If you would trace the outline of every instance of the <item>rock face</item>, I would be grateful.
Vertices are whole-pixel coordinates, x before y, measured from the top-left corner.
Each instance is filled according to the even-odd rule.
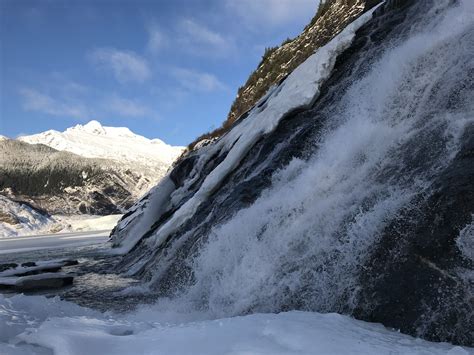
[[[221,138],[188,154],[165,179],[127,213],[111,235],[117,249],[125,253],[121,265],[122,271],[141,277],[158,296],[167,297],[166,307],[203,311],[215,316],[227,316],[252,312],[275,312],[293,309],[346,313],[364,320],[376,321],[410,334],[434,340],[472,345],[473,294],[474,166],[473,156],[474,118],[474,9],[470,1],[386,1],[352,37],[345,31],[330,41],[264,97]],[[311,67],[320,74],[307,80],[320,83],[310,91],[298,90],[307,84],[299,69]]]
[[[21,277],[17,279],[15,284],[11,288],[17,292],[35,292],[43,290],[55,289],[60,288],[71,285],[73,282],[73,276],[67,274],[59,273],[45,273],[45,274],[30,276]],[[3,286],[2,281],[0,281],[0,288]]]

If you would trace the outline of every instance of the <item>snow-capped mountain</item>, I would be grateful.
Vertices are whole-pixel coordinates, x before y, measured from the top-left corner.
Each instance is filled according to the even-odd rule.
[[[85,125],[78,125],[61,132],[52,130],[34,135],[21,137],[17,140],[5,139],[0,141],[0,193],[16,201],[22,201],[53,214],[98,214],[102,215],[121,213],[160,180],[174,161],[182,152],[182,148],[170,146],[157,139],[151,140],[133,133],[128,128],[103,127],[98,121],[92,121]]]
[[[19,137],[18,140],[32,144],[43,144],[60,151],[67,151],[88,158],[97,158],[108,159],[118,161],[122,164],[128,164],[131,166],[144,166],[156,170],[156,174],[157,178],[161,177],[171,164],[183,152],[183,147],[171,146],[158,139],[149,139],[134,133],[125,127],[109,127],[103,126],[97,121],[94,120],[84,125],[79,124],[73,127],[67,129],[63,132],[59,132],[54,130],[49,130],[38,134]]]

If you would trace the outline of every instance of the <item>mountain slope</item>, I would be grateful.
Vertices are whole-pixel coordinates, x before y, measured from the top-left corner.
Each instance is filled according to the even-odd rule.
[[[159,140],[150,140],[134,134],[126,128],[103,127],[95,120],[83,126],[78,125],[63,132],[49,131],[15,140],[7,139],[0,141],[0,193],[15,200],[27,202],[52,214],[112,214],[121,213],[135,202],[141,195],[158,182],[181,151],[181,147],[172,147]]]
[[[34,145],[14,140],[5,140],[0,142],[0,192],[4,195],[18,201],[24,201],[51,214],[104,214],[119,213],[132,204],[137,196],[133,194],[137,185],[144,189],[151,181],[145,180],[143,176],[108,160],[100,159],[84,158],[70,152],[61,152],[47,146],[39,144]]]
[[[359,16],[363,11],[369,7],[367,3],[372,3],[362,0],[335,0],[321,4],[317,13],[301,34],[291,40],[286,40],[280,47],[268,48],[258,67],[249,77],[247,81],[238,91],[237,97],[231,107],[228,117],[228,121],[233,121],[256,104],[256,103],[272,85],[276,84],[284,78],[309,57],[317,49],[329,42],[333,37],[339,33],[351,22]]]
[[[220,136],[229,130],[233,124],[237,120],[252,108],[266,93],[272,86],[277,85],[319,48],[325,45],[355,19],[380,1],[374,0],[329,0],[321,3],[316,14],[311,21],[298,36],[293,39],[287,39],[278,47],[267,48],[257,68],[251,74],[243,86],[238,89],[237,94],[226,119],[221,126],[212,132],[206,133],[199,137],[187,147],[192,150],[199,141]]]

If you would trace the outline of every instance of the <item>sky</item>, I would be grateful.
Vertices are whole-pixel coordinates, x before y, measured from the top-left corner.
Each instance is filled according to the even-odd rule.
[[[0,134],[13,138],[21,135],[38,133],[50,129],[62,130],[77,124],[84,124],[91,120],[97,120],[106,126],[124,126],[148,138],[159,138],[172,145],[185,145],[201,134],[220,126],[225,119],[239,87],[243,85],[251,72],[256,68],[266,47],[279,45],[283,40],[297,36],[315,14],[319,0],[69,0],[0,0]]]

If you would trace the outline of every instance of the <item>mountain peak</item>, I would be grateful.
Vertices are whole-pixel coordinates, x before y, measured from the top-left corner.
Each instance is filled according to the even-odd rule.
[[[80,133],[81,134],[86,133],[91,135],[102,136],[106,136],[118,138],[124,138],[147,139],[132,132],[129,128],[125,127],[113,127],[103,126],[100,122],[95,120],[92,120],[84,125],[79,124],[73,127],[66,130],[65,133],[74,134]]]
[[[72,128],[76,130],[81,130],[86,132],[88,133],[100,135],[106,134],[106,131],[104,127],[103,127],[101,123],[95,120],[91,120],[91,121],[84,125],[76,125],[76,126]]]
[[[83,128],[90,129],[99,129],[103,128],[102,124],[96,120],[92,120],[83,126],[85,127]]]

